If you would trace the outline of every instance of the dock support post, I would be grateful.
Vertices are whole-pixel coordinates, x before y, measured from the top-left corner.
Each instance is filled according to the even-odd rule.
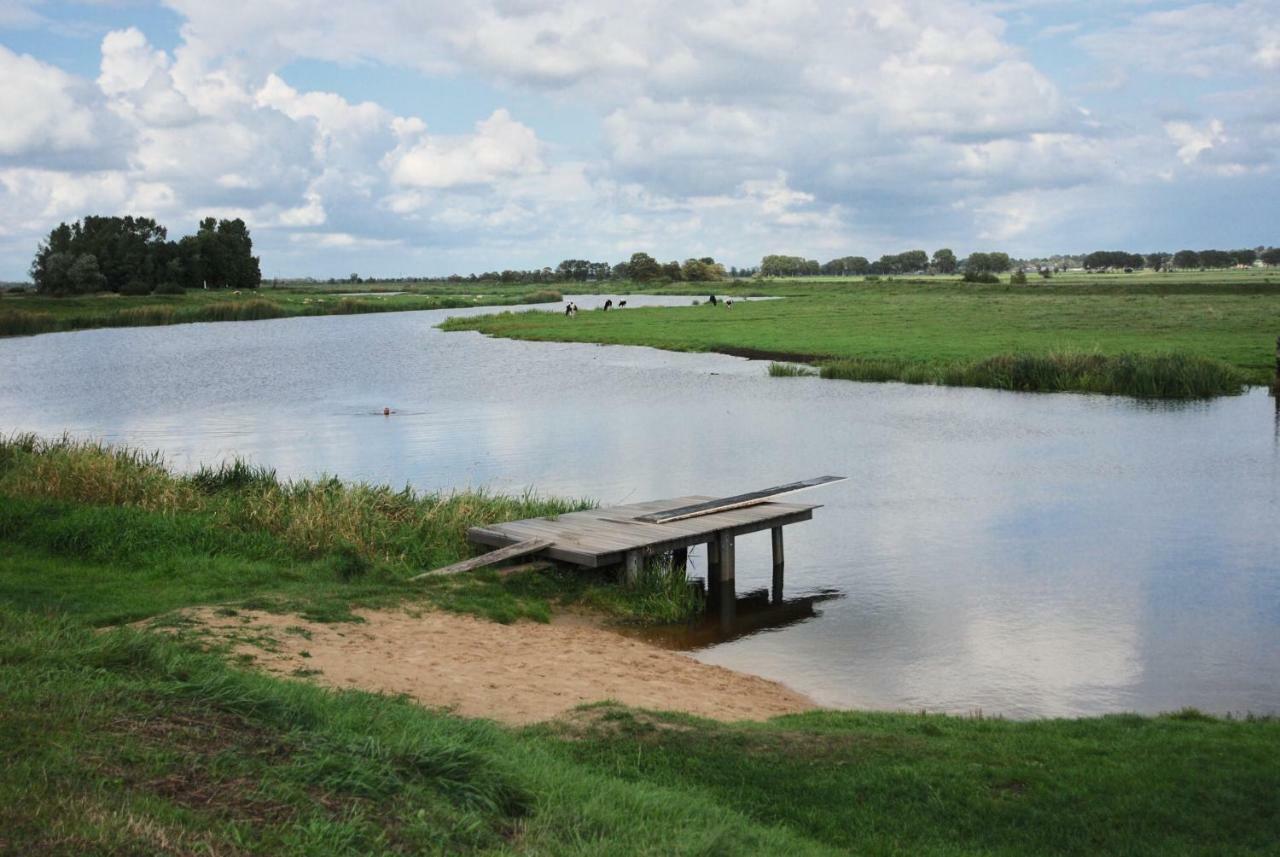
[[[713,538],[707,545],[707,567],[706,582],[707,608],[709,612],[717,611],[719,606],[719,584],[720,572],[718,542]]]
[[[632,550],[625,553],[625,570],[624,572],[626,584],[630,586],[635,585],[639,579],[643,562],[643,553],[639,550]]]
[[[682,547],[673,550],[672,555],[672,564],[675,569],[682,570],[687,570],[688,562],[688,547]]]
[[[720,625],[721,631],[727,633],[732,631],[735,623],[736,611],[735,547],[733,533],[726,531],[717,533],[719,569],[717,590],[718,590]]]
[[[772,604],[779,604],[783,603],[784,583],[784,552],[783,531],[782,527],[775,527],[771,529],[772,541]]]

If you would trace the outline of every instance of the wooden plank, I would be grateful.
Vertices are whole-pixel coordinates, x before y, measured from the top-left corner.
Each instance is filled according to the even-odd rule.
[[[415,581],[429,576],[446,575],[461,573],[540,551],[550,546],[553,542],[543,539],[531,539],[521,541],[476,557],[411,577],[409,581]]]
[[[773,497],[843,480],[846,478],[829,475],[729,497],[682,506],[640,516],[636,516],[635,520],[650,523],[665,523],[764,503]]]

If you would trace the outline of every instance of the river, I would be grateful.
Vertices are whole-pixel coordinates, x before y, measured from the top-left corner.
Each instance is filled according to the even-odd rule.
[[[767,377],[764,364],[721,355],[669,353],[643,348],[507,341],[434,329],[443,317],[494,310],[449,310],[87,331],[0,340],[0,430],[76,435],[162,451],[179,470],[240,455],[291,478],[326,474],[428,490],[476,487],[590,498],[609,504],[690,494],[731,494],[832,472],[849,480],[796,497],[824,505],[810,522],[787,528],[787,596],[825,595],[801,619],[695,649],[695,658],[781,680],[827,705],[1028,717],[1169,711],[1191,705],[1213,713],[1280,713],[1280,451],[1274,402],[1263,389],[1206,403],[1168,404],[1073,394],[1053,395]],[[768,531],[738,541],[739,592],[769,583]],[[631,307],[690,301],[626,296]],[[705,571],[704,556],[693,552],[693,574]],[[584,311],[604,297],[578,296]]]

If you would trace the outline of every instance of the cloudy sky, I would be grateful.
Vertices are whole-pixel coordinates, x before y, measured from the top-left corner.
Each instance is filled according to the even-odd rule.
[[[757,264],[764,253],[874,256],[909,249],[1004,250],[1020,256],[1109,248],[1144,250],[1280,244],[1280,0],[1190,4],[1139,0],[901,0],[651,0],[554,3],[537,0],[322,2],[291,0],[66,3],[0,0],[0,279],[23,278],[38,239],[59,222],[91,213],[149,214],[184,235],[201,216],[242,216],[252,229],[266,276],[435,274],[554,265],[566,256],[617,261],[640,249],[664,259],[709,255],[735,265]]]

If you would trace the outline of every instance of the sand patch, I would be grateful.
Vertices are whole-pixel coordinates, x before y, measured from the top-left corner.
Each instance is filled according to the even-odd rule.
[[[364,623],[315,623],[294,617],[245,610],[229,616],[204,608],[186,614],[264,670],[281,675],[303,676],[330,686],[408,695],[426,706],[447,708],[462,716],[483,717],[518,725],[552,719],[583,703],[614,700],[633,707],[680,711],[727,721],[766,718],[815,708],[811,700],[777,683],[697,661],[681,653],[659,649],[577,619],[545,625],[525,621],[509,625],[437,611],[357,611]]]

